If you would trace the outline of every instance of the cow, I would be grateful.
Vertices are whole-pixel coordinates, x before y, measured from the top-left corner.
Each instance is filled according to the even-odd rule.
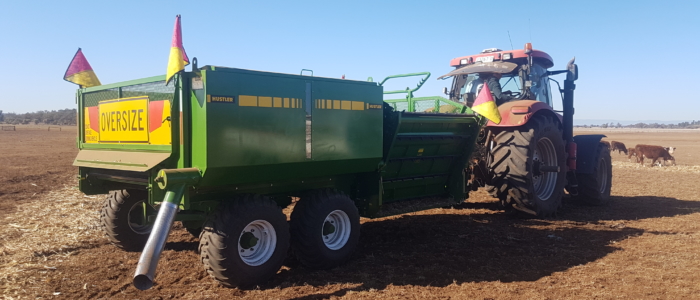
[[[628,148],[628,161],[631,161],[631,157],[635,156],[635,162],[638,162],[639,159],[636,153],[636,152],[635,148]]]
[[[651,166],[657,163],[658,159],[663,159],[664,162],[669,160],[673,161],[673,165],[675,165],[675,158],[669,154],[669,152],[661,146],[651,145],[638,144],[635,148],[636,155],[639,160],[641,165],[644,166],[644,157],[648,158],[652,160]]]
[[[618,154],[624,153],[625,155],[629,155],[628,152],[628,150],[624,144],[625,143],[623,143],[616,141],[611,141],[610,144],[611,148],[610,149],[611,152],[617,150],[618,152]]]
[[[677,148],[675,147],[670,146],[668,147],[662,147],[670,153],[668,154],[673,154],[674,152]]]
[[[612,151],[611,145],[610,142],[602,140],[599,142],[602,143],[607,146],[610,151]]]

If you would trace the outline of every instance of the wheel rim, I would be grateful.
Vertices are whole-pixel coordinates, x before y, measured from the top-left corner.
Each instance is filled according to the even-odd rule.
[[[337,250],[345,246],[349,238],[352,229],[350,219],[344,211],[340,210],[334,210],[325,218],[322,230],[322,234],[324,243],[330,250]]]
[[[146,208],[147,204],[143,201],[139,201],[130,207],[128,214],[128,224],[132,231],[138,234],[142,235],[146,234],[150,234],[153,226],[152,224],[148,224],[145,213]]]
[[[238,242],[238,252],[240,257],[243,262],[250,266],[258,266],[263,264],[268,261],[275,251],[277,242],[277,236],[274,228],[271,223],[264,220],[256,220],[249,223],[240,234]]]
[[[600,159],[598,165],[597,176],[599,180],[600,184],[599,189],[600,194],[605,193],[608,183],[608,170],[606,167],[606,160],[604,159]]]
[[[554,191],[559,174],[558,172],[539,172],[539,174],[533,174],[533,184],[535,192],[538,198],[544,201],[548,200]],[[557,156],[555,148],[552,142],[549,138],[540,138],[537,142],[533,158],[533,163],[542,166],[557,166]]]

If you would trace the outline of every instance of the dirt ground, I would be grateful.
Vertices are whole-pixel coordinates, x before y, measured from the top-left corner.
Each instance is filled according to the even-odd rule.
[[[223,288],[203,271],[196,252],[198,241],[176,224],[161,258],[154,289],[139,292],[130,283],[140,253],[124,252],[109,244],[99,230],[98,220],[101,197],[86,197],[76,190],[75,168],[70,166],[75,154],[75,132],[16,131],[0,133],[0,278],[0,298],[11,299],[232,299],[561,299],[700,299],[700,142],[700,131],[664,132],[636,132],[606,131],[607,140],[621,141],[630,147],[640,143],[678,147],[675,167],[644,167],[628,162],[626,156],[613,154],[613,183],[611,204],[605,207],[580,206],[565,199],[561,212],[554,218],[545,220],[508,218],[483,191],[477,191],[462,205],[378,219],[363,219],[360,245],[349,262],[333,270],[309,271],[290,256],[273,280],[251,290]]]

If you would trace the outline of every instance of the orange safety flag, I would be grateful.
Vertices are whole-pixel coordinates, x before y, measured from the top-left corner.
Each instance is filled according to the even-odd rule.
[[[101,84],[95,73],[83,54],[80,47],[73,58],[64,75],[64,80],[77,84],[82,88],[85,87],[89,87],[101,85]]]
[[[489,120],[497,124],[501,123],[501,116],[487,83],[487,81],[485,81],[481,90],[475,100],[471,108],[475,112],[485,117]]]
[[[182,43],[182,36],[180,20],[181,16],[177,14],[175,24],[171,46],[167,69],[166,78],[166,84],[170,81],[175,74],[183,70],[190,63]]]

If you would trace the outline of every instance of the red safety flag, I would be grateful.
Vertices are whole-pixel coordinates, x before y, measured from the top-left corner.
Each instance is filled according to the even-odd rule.
[[[485,117],[489,120],[497,124],[501,123],[501,116],[487,83],[487,81],[485,81],[481,90],[475,100],[471,108],[475,112]]]
[[[73,58],[64,75],[64,80],[77,84],[82,88],[85,87],[89,87],[101,85],[101,84],[95,73],[83,54],[80,47]]]
[[[167,69],[166,78],[166,84],[170,81],[175,74],[183,70],[184,70],[185,66],[189,65],[189,59],[184,49],[182,40],[181,21],[180,23],[181,16],[177,15],[176,17],[173,35]]]

